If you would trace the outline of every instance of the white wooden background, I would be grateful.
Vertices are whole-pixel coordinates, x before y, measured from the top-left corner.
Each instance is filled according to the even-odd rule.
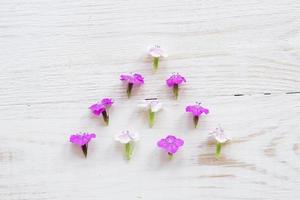
[[[300,199],[300,49],[300,0],[183,0],[179,1],[157,0],[128,0],[1,0],[0,5],[0,141],[0,200],[97,200],[142,199],[147,200],[252,199]],[[124,129],[137,131],[143,136],[130,163],[124,160],[121,147],[113,140],[113,135]],[[165,102],[165,110],[158,115],[158,122],[152,130],[148,128],[145,113],[139,112],[136,107],[138,101],[147,97],[158,97]],[[111,111],[111,123],[109,127],[104,127],[102,121],[89,115],[88,106],[105,96],[114,98],[116,102]],[[156,147],[156,141],[169,133],[182,137],[186,143],[171,162],[166,159],[166,155]],[[222,149],[223,157],[218,161],[214,159],[214,146],[207,143],[207,134],[220,123],[233,140]],[[124,88],[118,79],[121,72],[141,72],[145,77],[146,84],[128,100]],[[95,132],[98,138],[90,143],[88,159],[84,159],[80,150],[68,142],[69,135],[81,131]],[[148,44],[161,44],[170,56],[161,63],[157,73],[152,72],[150,61],[145,57]],[[207,117],[202,118],[198,129],[193,128],[190,115],[184,112],[185,105],[200,101],[212,111]],[[182,88],[178,102],[174,100],[169,89],[165,85],[165,78],[173,72],[180,72],[189,82]]]

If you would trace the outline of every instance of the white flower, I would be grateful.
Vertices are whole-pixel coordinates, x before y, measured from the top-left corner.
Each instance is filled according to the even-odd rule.
[[[210,137],[214,139],[219,143],[224,143],[228,141],[229,140],[231,139],[225,134],[223,129],[220,127],[219,127],[217,128],[212,132],[210,133]]]
[[[167,57],[167,53],[166,55],[159,45],[152,45],[154,46],[149,46],[148,48],[148,52],[150,56],[157,58],[162,57]]]
[[[123,144],[126,144],[132,141],[135,142],[139,140],[139,134],[137,133],[129,132],[127,129],[126,131],[122,131],[121,133],[115,135],[115,140],[118,141]]]
[[[149,110],[154,113],[159,111],[162,110],[163,106],[163,104],[156,99],[147,99],[143,101],[144,102],[140,104],[137,106],[146,110]]]

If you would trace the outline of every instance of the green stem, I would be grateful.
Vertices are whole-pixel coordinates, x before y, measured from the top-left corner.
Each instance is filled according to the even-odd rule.
[[[173,92],[175,96],[176,99],[178,99],[178,96],[179,88],[178,84],[174,84],[173,88]]]
[[[173,159],[173,154],[172,153],[168,153],[168,159],[171,160]]]
[[[129,142],[125,144],[125,154],[127,159],[130,160],[132,155],[133,149],[133,145]]]
[[[150,110],[149,111],[149,120],[148,118],[149,122],[149,126],[152,127],[153,127],[155,120],[155,113]]]
[[[153,60],[153,69],[156,71],[158,69],[159,57],[154,57]]]
[[[133,87],[133,83],[129,83],[127,89],[127,93],[128,99],[131,95],[131,92]]]
[[[215,155],[217,159],[219,159],[221,155],[221,151],[222,143],[219,143],[219,141],[216,145],[216,151]]]

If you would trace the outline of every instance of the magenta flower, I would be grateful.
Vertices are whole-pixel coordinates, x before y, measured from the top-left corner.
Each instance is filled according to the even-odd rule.
[[[172,159],[173,155],[174,154],[176,153],[179,148],[179,147],[183,146],[184,142],[183,140],[172,135],[168,135],[167,137],[162,139],[158,141],[157,146],[166,150],[169,156],[169,159]]]
[[[99,116],[101,113],[102,115],[104,120],[107,125],[109,124],[109,117],[108,110],[112,105],[115,102],[110,98],[103,98],[101,101],[101,102],[94,104],[91,106],[89,108],[94,115]]]
[[[190,105],[186,107],[186,112],[189,112],[193,114],[193,119],[195,128],[196,128],[198,124],[199,118],[202,114],[206,114],[206,116],[209,112],[209,110],[208,109],[201,106],[200,107],[200,103],[195,102],[197,103],[194,105]]]
[[[134,85],[140,86],[140,85],[144,84],[144,78],[141,74],[135,73],[133,74],[123,74],[120,76],[120,80],[127,83],[128,85],[127,90],[127,94],[129,98],[131,96],[131,92]]]
[[[96,135],[93,133],[85,133],[81,134],[75,134],[70,136],[70,142],[78,145],[81,146],[83,152],[85,157],[87,157],[88,143],[94,138],[96,138]]]
[[[172,76],[167,79],[166,82],[167,86],[169,87],[173,87],[173,92],[175,96],[176,100],[178,97],[179,85],[180,85],[186,82],[186,79],[184,77],[177,73],[178,74],[172,74]]]

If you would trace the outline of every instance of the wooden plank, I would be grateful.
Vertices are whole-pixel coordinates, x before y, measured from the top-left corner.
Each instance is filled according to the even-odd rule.
[[[39,104],[30,106],[13,106],[18,112],[12,111],[10,106],[1,107],[2,116],[1,120],[2,128],[6,132],[1,134],[2,144],[0,150],[0,174],[1,180],[0,195],[1,199],[95,199],[102,198],[121,199],[178,199],[187,198],[196,199],[200,198],[211,199],[273,199],[294,198],[298,197],[299,181],[299,127],[297,122],[300,112],[300,95],[275,95],[269,96],[221,97],[208,97],[204,102],[210,109],[211,113],[200,120],[201,126],[194,130],[191,117],[184,112],[184,105],[190,102],[184,100],[178,101],[166,100],[165,110],[157,116],[159,121],[152,130],[148,128],[146,114],[136,109],[136,101],[118,101],[111,111],[111,125],[106,128],[98,118],[91,117],[87,108],[88,102],[76,103]],[[125,161],[122,152],[123,148],[114,141],[113,135],[124,129],[139,131],[142,138],[135,150],[133,159],[129,162]],[[173,161],[168,161],[165,154],[156,147],[156,141],[170,132],[185,139],[185,147],[176,154]],[[214,145],[207,142],[207,135],[219,122],[234,140],[223,147],[222,157],[219,161],[214,158]],[[97,139],[90,144],[88,158],[84,159],[81,150],[68,143],[68,135],[78,131],[88,131],[97,133]]]
[[[300,141],[299,133],[300,101],[300,47],[299,28],[300,2],[296,0],[209,1],[197,0],[170,1],[164,0],[117,1],[25,0],[1,0],[0,5],[0,120],[1,127],[0,138],[0,200],[53,200],[144,199],[148,200],[215,199],[299,199]],[[129,162],[123,159],[122,148],[113,139],[113,135],[124,129],[139,131],[142,138],[136,147],[133,159]],[[136,106],[140,100],[156,96],[164,102],[165,108],[157,117],[158,123],[150,130],[147,125],[146,114],[138,110]],[[117,100],[111,111],[111,123],[109,127],[104,127],[102,121],[90,115],[88,106],[106,95]],[[218,161],[213,157],[214,146],[207,142],[208,133],[220,123],[233,139],[222,151],[222,158]],[[156,141],[170,133],[184,138],[185,144],[171,162],[166,159],[166,155],[156,147]],[[83,159],[81,150],[68,143],[68,135],[80,131],[97,132],[97,139],[90,144],[88,159]],[[125,89],[119,80],[120,73],[139,71],[145,76],[146,85],[134,91],[131,100],[127,99]],[[200,127],[194,130],[191,117],[183,111],[185,106],[198,100],[210,109],[210,114],[200,120]],[[161,62],[157,73],[153,73],[150,60],[146,55],[146,46],[157,43],[165,48],[170,57]],[[174,100],[170,89],[165,86],[165,79],[173,72],[179,72],[187,78],[187,84],[181,88],[179,100]]]

